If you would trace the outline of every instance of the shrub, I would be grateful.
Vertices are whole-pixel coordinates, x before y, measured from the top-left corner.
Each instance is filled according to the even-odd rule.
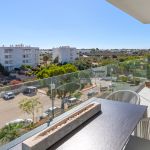
[[[119,81],[120,80],[123,82],[127,82],[128,81],[128,77],[123,75],[119,77]]]
[[[73,96],[77,98],[78,100],[82,95],[82,93],[80,92],[78,92],[73,95]]]
[[[134,78],[134,81],[135,85],[139,85],[140,81],[140,78]]]
[[[24,127],[22,123],[15,123],[7,125],[0,129],[0,142],[3,143],[9,142],[15,139],[21,135],[21,129]]]

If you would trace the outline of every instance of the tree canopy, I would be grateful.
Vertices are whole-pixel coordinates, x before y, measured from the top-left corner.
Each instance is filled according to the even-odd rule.
[[[78,71],[77,70],[77,69],[74,65],[70,64],[68,64],[60,66],[56,65],[51,65],[47,67],[42,68],[42,67],[36,72],[35,73],[37,77],[37,78],[41,79],[50,77],[64,74],[74,72]]]
[[[41,107],[41,103],[37,100],[39,99],[37,98],[26,99],[28,98],[24,99],[19,103],[20,110],[21,109],[28,114],[31,114],[32,116],[33,122],[34,124],[35,112],[39,111],[37,110]]]
[[[9,74],[7,70],[6,70],[2,64],[0,64],[0,72],[3,76],[4,75],[8,76]]]

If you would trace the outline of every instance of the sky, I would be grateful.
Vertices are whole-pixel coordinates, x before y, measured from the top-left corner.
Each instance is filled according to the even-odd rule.
[[[51,48],[61,46],[71,46],[79,48],[98,48],[102,49],[109,48],[150,48],[150,25],[146,25],[141,23],[105,1],[106,0],[0,0],[0,45],[18,44],[22,43],[26,45],[37,46],[41,48]]]

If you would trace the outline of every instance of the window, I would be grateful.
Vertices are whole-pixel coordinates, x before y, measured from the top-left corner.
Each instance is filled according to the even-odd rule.
[[[30,63],[30,60],[26,59],[28,60],[24,60],[21,62],[26,63]]]
[[[6,59],[5,64],[13,64],[13,61],[11,60],[7,60]]]
[[[4,51],[5,53],[9,53],[13,51],[13,49],[5,49]]]
[[[26,53],[31,53],[31,49],[23,49],[23,52]]]
[[[29,58],[30,56],[30,54],[23,54],[23,58]]]
[[[8,61],[5,61],[5,64],[8,64]]]
[[[6,59],[11,58],[13,57],[10,55],[5,55],[5,57]]]

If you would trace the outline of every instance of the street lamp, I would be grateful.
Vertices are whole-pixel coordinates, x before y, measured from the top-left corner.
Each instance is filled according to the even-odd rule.
[[[51,93],[52,105],[52,120],[54,117],[54,103],[53,90],[55,90],[55,85],[52,81],[51,79],[50,89],[51,87]]]
[[[113,68],[110,69],[111,75],[111,80],[112,82],[112,78]]]

